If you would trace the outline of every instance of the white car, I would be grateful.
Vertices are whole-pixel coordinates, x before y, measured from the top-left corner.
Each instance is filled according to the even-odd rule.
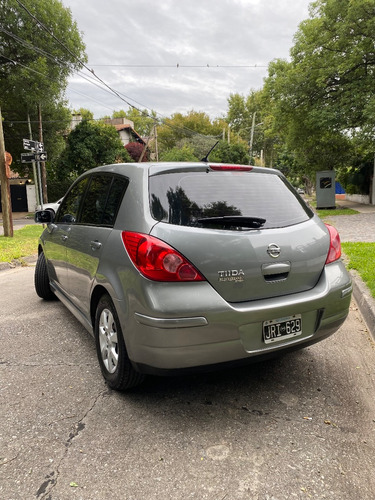
[[[61,203],[63,198],[60,198],[59,200],[55,202],[47,203],[43,204],[43,210],[47,210],[51,212],[54,216],[55,215]],[[38,205],[36,211],[38,211],[42,210],[41,205]]]

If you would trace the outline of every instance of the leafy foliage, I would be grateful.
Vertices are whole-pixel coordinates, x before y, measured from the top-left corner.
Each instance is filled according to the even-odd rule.
[[[192,148],[185,144],[182,148],[175,147],[163,153],[160,158],[161,161],[190,161],[195,162],[199,160],[194,154]]]
[[[63,6],[59,0],[27,0],[23,2],[30,14],[14,0],[2,0],[0,12],[0,44],[1,48],[0,65],[0,103],[4,120],[4,132],[6,148],[14,158],[12,169],[26,175],[28,167],[21,164],[19,159],[22,149],[22,138],[31,138],[27,122],[29,115],[33,139],[38,138],[38,126],[37,105],[42,104],[42,117],[45,125],[43,138],[49,161],[46,167],[53,171],[52,161],[60,154],[63,147],[62,132],[66,129],[70,119],[70,114],[65,105],[63,98],[68,76],[82,65],[79,60],[86,61],[85,49],[77,26],[71,15],[71,11]],[[52,32],[65,46],[60,45],[46,30]],[[40,20],[46,28],[45,31],[32,16]]]
[[[137,142],[132,142],[125,145],[125,148],[134,162],[138,162],[142,154],[144,149],[144,145]],[[149,152],[146,150],[142,160],[144,162],[148,161],[149,157]]]
[[[375,28],[375,0],[317,0],[311,7],[310,18],[301,24],[295,38],[295,44],[291,52],[292,62],[277,60],[269,64],[269,75],[266,81],[264,90],[273,118],[273,131],[280,136],[290,150],[296,153],[301,167],[307,175],[312,176],[316,170],[345,168],[352,160],[354,152],[353,133],[359,129],[373,130],[375,122],[375,97],[373,84],[375,61],[374,54]]]
[[[88,121],[82,121],[68,136],[66,148],[60,158],[57,177],[62,179],[69,177],[73,179],[88,169],[107,164],[123,162],[130,162],[133,160],[122,144],[115,127],[106,124],[102,122]]]
[[[209,160],[212,162],[218,162],[234,164],[249,164],[249,156],[247,146],[242,143],[229,144],[224,141],[220,141],[218,145],[212,152],[209,156]]]
[[[228,125],[222,120],[217,120],[211,121],[208,115],[201,112],[192,111],[184,115],[177,113],[173,114],[171,118],[164,119],[163,125],[158,127],[158,140],[161,153],[173,148],[178,144],[187,144],[191,145],[201,137],[207,138],[211,137],[211,146],[215,143],[218,137],[221,137],[223,130]]]

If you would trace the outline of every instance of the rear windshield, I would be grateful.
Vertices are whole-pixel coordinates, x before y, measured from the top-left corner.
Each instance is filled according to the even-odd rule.
[[[154,219],[183,226],[205,227],[209,226],[219,229],[248,230],[258,227],[269,228],[284,227],[306,221],[313,215],[311,211],[284,178],[274,174],[255,172],[204,172],[181,172],[165,173],[150,177],[150,199],[151,213]],[[252,220],[259,222],[251,224]]]
[[[150,201],[151,213],[154,219],[176,225],[199,227],[212,227],[218,229],[249,230],[259,227],[268,228],[285,227],[306,221],[313,215],[311,211],[288,183],[279,175],[257,172],[204,172],[181,172],[165,173],[150,177]]]

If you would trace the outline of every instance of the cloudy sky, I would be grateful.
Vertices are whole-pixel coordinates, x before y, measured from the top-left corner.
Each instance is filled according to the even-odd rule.
[[[162,116],[169,116],[175,112],[185,113],[192,109],[205,112],[212,118],[223,116],[227,110],[227,99],[231,93],[248,94],[251,89],[260,89],[267,74],[267,65],[275,58],[288,58],[299,23],[308,17],[308,6],[311,0],[109,0],[62,0],[63,4],[70,9],[84,40],[89,61],[88,65],[107,84],[121,94],[124,101],[87,81],[79,75],[74,75],[70,80],[67,95],[71,107],[77,109],[83,107],[92,110],[96,118],[112,114],[113,110],[128,109],[126,101],[140,109],[153,109]]]

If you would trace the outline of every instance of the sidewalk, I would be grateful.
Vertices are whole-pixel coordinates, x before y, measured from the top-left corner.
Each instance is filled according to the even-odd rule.
[[[351,208],[361,213],[375,213],[375,205],[360,204],[352,201],[338,199],[340,200],[336,200],[336,203],[337,207],[347,208]]]

